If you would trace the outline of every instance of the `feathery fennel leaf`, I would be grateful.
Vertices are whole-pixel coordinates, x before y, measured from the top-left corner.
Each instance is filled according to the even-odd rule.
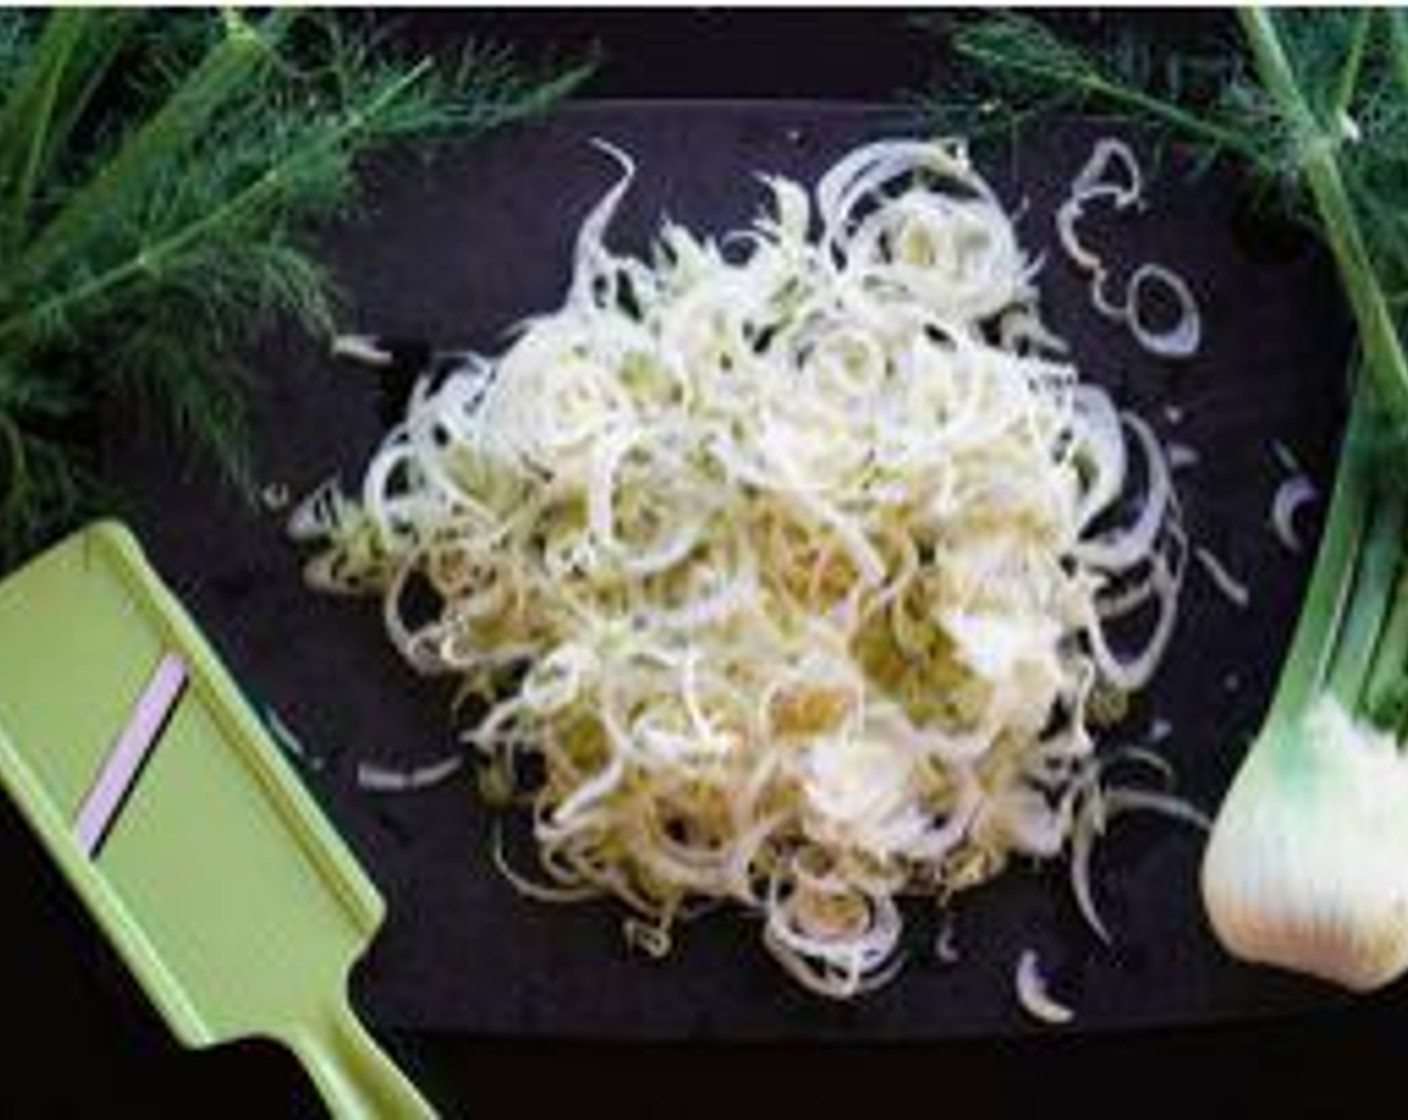
[[[240,354],[253,333],[279,315],[317,332],[330,329],[336,297],[311,240],[322,224],[345,213],[356,197],[358,158],[389,143],[472,137],[541,112],[572,92],[591,72],[591,59],[564,65],[524,65],[502,48],[472,43],[452,65],[403,57],[343,16],[304,10],[145,13],[81,8],[42,13],[0,13],[0,564],[69,524],[95,492],[80,433],[113,383],[129,385],[246,491],[251,482]]]

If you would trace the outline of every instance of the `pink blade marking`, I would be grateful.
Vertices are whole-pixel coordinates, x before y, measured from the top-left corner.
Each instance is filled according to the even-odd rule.
[[[187,676],[186,664],[178,654],[167,653],[154,670],[132,710],[127,723],[113,745],[79,811],[75,826],[76,839],[84,853],[91,856],[100,842],[185,687]]]

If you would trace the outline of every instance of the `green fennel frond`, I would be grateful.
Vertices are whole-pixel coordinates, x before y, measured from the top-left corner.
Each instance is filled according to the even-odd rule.
[[[346,213],[357,197],[357,162],[364,153],[389,143],[472,137],[543,111],[577,87],[591,73],[590,59],[562,65],[525,66],[502,48],[473,44],[452,65],[402,58],[340,16],[302,10],[148,13],[75,7],[47,13],[0,13],[0,437],[0,564],[67,523],[92,487],[83,449],[62,433],[81,428],[116,382],[146,398],[234,481],[250,481],[239,354],[256,331],[282,316],[316,332],[329,330],[337,297],[311,241],[322,223]]]
[[[943,22],[937,26],[950,33],[956,68],[921,104],[938,129],[980,136],[1001,131],[1010,137],[1028,124],[1062,113],[1138,128],[1158,145],[1174,137],[1195,155],[1198,168],[1228,154],[1266,168],[1280,161],[1285,140],[1278,114],[1256,82],[1239,47],[1215,40],[1202,50],[1166,51],[1151,39],[1125,29],[1110,42],[1075,42],[1063,37],[1035,15],[1012,13]]]

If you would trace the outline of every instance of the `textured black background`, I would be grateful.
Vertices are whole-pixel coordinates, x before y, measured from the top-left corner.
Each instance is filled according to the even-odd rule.
[[[982,1108],[993,1114],[1143,1106],[1122,1087],[1132,1072],[1148,1092],[1222,1116],[1288,1107],[1294,1115],[1337,1115],[1354,1103],[1397,1100],[1387,1076],[1404,1015],[1391,995],[1348,1007],[1313,988],[1232,968],[1212,954],[1190,890],[1195,848],[1152,826],[1131,826],[1111,861],[1112,914],[1125,924],[1129,950],[1113,960],[1087,950],[1059,893],[1023,882],[978,903],[966,929],[977,966],[961,981],[922,971],[859,1011],[822,1007],[788,993],[744,931],[725,923],[687,935],[681,959],[655,967],[623,953],[605,912],[541,910],[473,867],[484,847],[462,784],[375,810],[345,782],[355,754],[394,753],[387,735],[435,750],[443,729],[439,692],[416,687],[380,644],[370,613],[302,596],[272,525],[207,501],[191,480],[168,477],[140,440],[118,451],[115,468],[145,496],[131,512],[155,556],[245,679],[313,740],[349,748],[317,790],[390,897],[392,920],[354,984],[358,1005],[445,1109],[467,1115],[506,1088],[525,1103],[665,1109],[713,1103],[837,1104]],[[1330,279],[1313,255],[1268,261],[1233,231],[1230,191],[1156,192],[1156,221],[1118,231],[1133,255],[1149,252],[1199,278],[1210,318],[1207,359],[1177,378],[1152,366],[1106,329],[1092,329],[1074,279],[1052,268],[1048,304],[1086,366],[1171,430],[1158,405],[1176,399],[1187,411],[1179,435],[1205,451],[1187,502],[1195,533],[1258,581],[1255,610],[1232,620],[1194,576],[1186,634],[1162,684],[1190,756],[1184,768],[1195,795],[1216,796],[1230,763],[1225,747],[1251,729],[1286,631],[1302,571],[1279,555],[1261,524],[1277,476],[1265,440],[1284,435],[1322,478],[1332,447],[1343,334]],[[330,255],[355,291],[350,325],[490,348],[504,324],[556,298],[580,202],[599,189],[605,169],[581,141],[603,131],[643,157],[640,191],[623,219],[624,240],[650,227],[662,207],[688,223],[719,228],[746,218],[760,197],[739,174],[760,157],[773,169],[812,173],[862,132],[858,118],[817,108],[573,111],[560,122],[422,167],[394,161],[372,167],[368,209],[358,227],[329,239]],[[3,880],[23,903],[7,923],[6,988],[36,990],[14,1068],[36,1071],[8,1083],[15,1095],[47,1090],[41,1114],[79,1114],[99,1105],[211,1111],[212,1101],[258,1115],[311,1115],[317,1107],[288,1058],[256,1044],[196,1057],[177,1052],[10,816],[0,850],[30,853]],[[530,48],[603,43],[608,63],[588,93],[599,97],[880,99],[923,84],[942,54],[894,13],[428,13],[406,19],[402,41],[438,49],[485,29]],[[335,463],[351,468],[376,433],[372,388],[333,371],[311,345],[274,335],[260,365],[279,374],[260,398],[266,471],[298,489]],[[1062,1038],[1022,1031],[1006,1000],[1006,968],[1029,923],[1053,929],[1050,958],[1089,1026],[1137,1028]],[[1011,199],[1029,195],[1035,221],[1084,151],[1047,135],[1004,180]],[[1281,1017],[1189,1027],[1188,1020],[1276,1010]],[[57,1053],[82,1076],[38,1075]],[[1065,17],[1076,29],[1100,34],[1099,21],[1078,12]],[[1160,17],[1169,36],[1204,18]],[[691,1042],[621,1041],[621,1035],[691,1038]],[[1243,677],[1236,692],[1222,687],[1231,666]],[[300,618],[296,646],[284,622]]]

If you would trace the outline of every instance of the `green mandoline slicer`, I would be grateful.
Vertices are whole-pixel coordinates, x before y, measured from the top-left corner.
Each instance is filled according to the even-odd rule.
[[[335,1116],[393,1118],[435,1115],[356,1019],[344,994],[347,972],[368,944],[385,911],[375,888],[317,806],[193,621],[149,566],[132,534],[108,521],[75,534],[0,583],[0,781],[180,1040],[197,1047],[257,1034],[282,1042],[298,1055]]]

